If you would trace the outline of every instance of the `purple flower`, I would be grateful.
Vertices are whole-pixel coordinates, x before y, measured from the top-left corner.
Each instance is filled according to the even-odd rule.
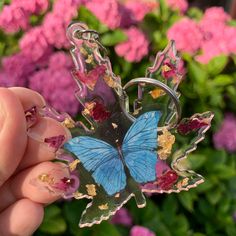
[[[57,52],[56,52],[50,56],[49,62],[49,66],[52,70],[56,70],[61,68],[64,67],[70,69],[72,68],[73,64],[71,57],[67,54],[61,51]]]
[[[21,53],[20,53],[13,55],[2,59],[2,68],[3,68],[2,72],[6,78],[6,85],[9,86],[25,86],[27,82],[27,76],[34,71],[35,67],[36,66],[32,64],[30,60]]]
[[[44,96],[48,103],[52,106],[57,110],[61,112],[67,112],[73,115],[77,114],[78,108],[78,103],[74,96],[74,92],[76,88],[76,84],[73,80],[69,69],[65,67],[59,67],[55,69],[55,67],[44,69],[34,73],[30,78],[30,82],[29,87],[39,92]]]
[[[156,236],[154,232],[151,231],[147,228],[140,226],[133,226],[130,232],[130,236]]]
[[[116,45],[115,49],[116,53],[120,56],[123,56],[127,61],[132,62],[137,62],[141,61],[142,58],[148,54],[148,47],[149,43],[144,33],[134,26],[125,31],[128,37],[128,39],[124,42],[117,45]]]
[[[231,153],[236,151],[236,118],[233,114],[229,113],[227,113],[223,121],[219,130],[214,134],[213,139],[214,144],[217,149],[224,149]]]
[[[20,42],[20,48],[25,57],[29,58],[32,62],[35,62],[39,60],[46,54],[50,51],[51,48],[50,47],[42,29],[42,27],[34,27],[26,33],[24,35],[21,39]]]
[[[120,224],[126,226],[131,226],[132,224],[132,218],[129,212],[126,208],[121,208],[121,209],[117,211],[115,215],[112,217],[111,222],[114,224]]]

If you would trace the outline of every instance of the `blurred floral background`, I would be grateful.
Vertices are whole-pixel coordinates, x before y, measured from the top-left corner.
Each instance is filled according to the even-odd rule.
[[[205,182],[195,189],[177,194],[154,195],[149,197],[147,207],[142,209],[137,209],[134,202],[130,202],[126,208],[122,208],[109,222],[105,222],[88,229],[79,229],[77,225],[82,211],[86,204],[84,200],[76,201],[61,201],[47,207],[44,222],[35,234],[41,236],[53,235],[84,236],[92,235],[97,236],[186,236],[209,236],[236,235],[236,75],[236,21],[232,18],[236,16],[236,1],[139,0],[0,0],[0,86],[24,86],[39,91],[53,107],[60,111],[65,111],[74,116],[79,112],[79,106],[74,96],[75,84],[72,78],[70,71],[73,66],[69,53],[69,43],[66,38],[65,30],[68,24],[73,20],[85,22],[91,28],[101,33],[101,43],[108,48],[114,72],[120,75],[124,83],[133,78],[143,75],[146,67],[151,64],[157,51],[163,49],[170,39],[175,39],[177,48],[183,59],[184,81],[180,87],[183,112],[183,117],[188,117],[194,113],[212,110],[215,114],[213,125],[204,142],[200,144],[198,150],[189,156],[189,161],[195,170],[205,177]]]

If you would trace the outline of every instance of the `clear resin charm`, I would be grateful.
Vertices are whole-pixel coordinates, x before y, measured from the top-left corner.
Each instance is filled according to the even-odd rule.
[[[70,187],[69,195],[77,199],[87,198],[91,200],[81,216],[79,227],[91,226],[109,218],[128,201],[134,197],[138,207],[145,207],[146,202],[144,193],[165,193],[178,192],[192,188],[203,182],[203,177],[190,169],[187,160],[187,155],[197,148],[197,144],[203,140],[205,133],[210,127],[213,116],[212,112],[207,112],[200,114],[196,114],[189,118],[181,119],[181,110],[179,100],[180,94],[177,89],[183,78],[179,69],[181,61],[176,54],[174,42],[170,42],[164,51],[157,53],[154,64],[146,69],[143,77],[130,79],[127,84],[122,85],[120,77],[114,74],[106,50],[99,41],[99,36],[97,32],[89,29],[84,23],[73,23],[68,28],[67,34],[72,46],[71,53],[75,66],[72,72],[74,79],[78,85],[78,89],[75,94],[82,108],[81,112],[82,116],[77,120],[73,120],[68,116],[61,117],[63,124],[70,128],[73,137],[58,152],[58,159],[62,160],[68,167],[71,176],[60,183]],[[51,112],[56,118],[61,119],[57,113]],[[79,181],[73,180],[73,175],[78,177]],[[71,192],[73,183],[76,188]]]

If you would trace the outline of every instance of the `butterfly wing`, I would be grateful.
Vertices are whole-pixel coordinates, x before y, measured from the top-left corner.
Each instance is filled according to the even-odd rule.
[[[107,143],[103,141],[90,137],[84,136],[82,137],[76,137],[70,140],[64,145],[65,149],[71,152],[78,157],[78,158],[82,163],[86,170],[90,171],[96,183],[102,185],[105,190],[107,194],[112,195],[116,193],[125,188],[126,184],[126,177],[123,164],[116,149]]]
[[[124,140],[123,139],[122,151],[124,158],[125,163],[129,170],[132,177],[139,183],[145,183],[156,180],[156,172],[157,154],[156,149],[157,151],[157,128],[161,113],[157,111],[151,111],[153,112],[148,112],[140,116],[132,125],[126,134]]]

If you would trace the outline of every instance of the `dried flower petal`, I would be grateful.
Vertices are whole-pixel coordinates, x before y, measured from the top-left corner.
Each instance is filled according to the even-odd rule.
[[[169,171],[166,171],[163,175],[159,177],[157,183],[161,189],[165,190],[169,190],[176,182],[178,178],[178,176],[176,172],[172,170],[167,170]]]
[[[61,146],[65,139],[65,136],[63,135],[57,135],[59,136],[55,136],[47,138],[44,139],[44,142],[49,144],[50,147],[57,149]]]
[[[179,124],[177,128],[178,133],[182,135],[186,135],[199,129],[203,127],[208,125],[207,120],[203,119],[203,120],[196,118],[192,118],[194,119],[183,119]]]

